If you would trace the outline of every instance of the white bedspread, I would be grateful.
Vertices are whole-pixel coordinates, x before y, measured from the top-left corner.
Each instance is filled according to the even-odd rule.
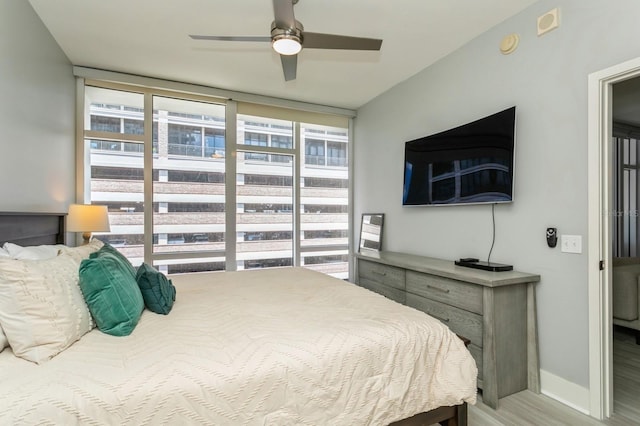
[[[334,425],[383,425],[443,405],[475,403],[477,370],[473,359],[460,340],[450,330],[431,317],[349,283],[298,267],[271,270],[172,275],[178,293],[172,312],[167,317],[145,311],[135,331],[128,337],[113,337],[94,330],[59,355],[41,366],[16,358],[8,348],[0,354],[0,424],[93,424]]]

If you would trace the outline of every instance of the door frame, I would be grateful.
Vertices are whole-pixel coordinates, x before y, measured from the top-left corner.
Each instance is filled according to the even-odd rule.
[[[601,420],[611,416],[613,407],[613,383],[612,300],[611,282],[612,278],[611,257],[612,195],[611,187],[612,177],[611,157],[612,153],[612,100],[613,84],[640,76],[640,57],[590,74],[588,80],[588,264],[589,322],[589,351],[590,415]],[[604,261],[604,270],[600,268],[600,261]]]

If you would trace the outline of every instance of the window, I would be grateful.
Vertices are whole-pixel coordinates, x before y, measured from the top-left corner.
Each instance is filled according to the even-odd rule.
[[[305,177],[303,180],[305,187],[328,188],[341,188],[348,189],[348,180],[346,179],[316,178],[318,177]]]
[[[168,170],[167,172],[168,182],[181,182],[204,183],[224,183],[224,173],[220,172],[195,171],[189,170],[190,171],[180,170]]]
[[[132,128],[124,126],[124,120],[133,116],[142,119],[143,95],[139,93],[125,92],[87,86],[85,93],[87,100],[85,108],[90,118],[85,124],[85,145],[89,151],[89,161],[91,200],[93,204],[107,205],[112,232],[108,235],[98,236],[101,240],[111,242],[136,265],[140,264],[144,257],[144,245],[141,236],[144,232],[143,225],[144,221],[143,164],[143,154],[137,147],[142,147],[143,140],[118,140]],[[109,141],[91,137],[92,132],[99,134],[111,134]]]
[[[343,278],[348,278],[348,174],[347,145],[348,135],[345,129],[303,124],[301,131],[305,148],[304,165],[301,169],[302,185],[301,189],[302,231],[301,241],[302,265],[326,273]]]
[[[257,185],[274,186],[278,186],[291,187],[293,183],[292,182],[292,176],[270,176],[266,175],[244,174],[244,185]]]
[[[237,215],[237,229],[239,236],[236,247],[236,256],[239,268],[250,269],[283,266],[290,266],[294,264],[293,215],[293,155],[274,155],[255,148],[270,149],[273,144],[267,135],[250,132],[244,132],[244,146],[238,145],[237,164]],[[238,128],[246,130],[255,127],[254,123],[260,122],[263,127],[269,129],[277,128],[280,133],[285,133],[279,141],[287,148],[292,148],[293,124],[278,120],[261,119],[256,117],[238,116]]]
[[[205,142],[204,151],[205,157],[218,158],[223,158],[225,155],[225,139],[224,130],[219,128],[213,128],[205,127]]]
[[[82,149],[87,150],[89,176],[85,184],[91,203],[106,205],[110,214],[111,232],[96,236],[116,247],[136,265],[146,261],[166,273],[265,268],[297,265],[308,267],[344,278],[348,277],[348,134],[346,128],[312,124],[287,118],[296,111],[274,109],[262,110],[257,115],[240,111],[255,108],[248,104],[234,104],[236,128],[229,136],[225,130],[229,112],[225,105],[201,96],[161,93],[146,88],[119,86],[129,91],[100,87],[95,82],[85,88],[85,122],[84,143],[79,153],[85,159]],[[235,174],[230,176],[227,171],[231,166]]]
[[[203,149],[202,128],[168,123],[168,148],[167,153],[170,154],[185,156],[199,157],[203,157]]]
[[[106,117],[97,115],[91,115],[91,130],[120,133],[121,128],[121,119],[119,118]]]
[[[336,142],[327,142],[327,165],[330,166],[347,167],[347,148],[346,143]]]
[[[224,261],[225,239],[225,167],[224,156],[207,155],[205,135],[208,129],[210,135],[218,134],[224,141],[224,106],[190,100],[153,96],[155,131],[158,143],[153,160],[154,178],[152,188],[154,206],[153,219],[153,231],[154,235],[153,254],[165,259],[176,256],[169,264],[158,264],[160,271],[205,270],[209,267],[216,268]],[[203,256],[212,258],[194,265],[193,259],[199,257],[205,250],[213,253]],[[192,258],[181,258],[188,253]],[[180,264],[190,264],[181,268]]]
[[[310,165],[325,165],[325,145],[324,141],[322,141],[311,139],[305,139],[305,164]]]

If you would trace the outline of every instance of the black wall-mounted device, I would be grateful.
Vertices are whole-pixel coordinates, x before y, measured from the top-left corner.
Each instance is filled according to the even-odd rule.
[[[557,228],[552,227],[548,227],[546,231],[546,237],[547,243],[550,248],[552,248],[556,247],[557,243]]]

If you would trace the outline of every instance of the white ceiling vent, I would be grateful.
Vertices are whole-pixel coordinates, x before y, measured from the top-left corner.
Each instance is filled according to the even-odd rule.
[[[540,36],[558,27],[559,25],[559,8],[554,8],[548,12],[538,18],[537,23],[537,35]]]

